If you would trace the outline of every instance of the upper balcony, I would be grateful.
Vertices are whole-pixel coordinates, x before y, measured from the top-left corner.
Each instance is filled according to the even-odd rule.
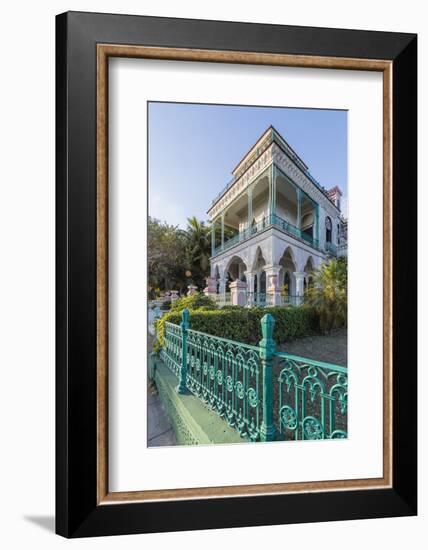
[[[319,248],[319,242],[311,235],[293,225],[275,214],[266,216],[250,227],[238,233],[233,237],[224,242],[223,247],[221,244],[214,248],[212,255],[214,257],[250,239],[268,228],[273,227],[278,229],[297,240],[318,250]]]
[[[266,131],[238,164],[233,171],[233,177],[224,187],[212,201],[211,208],[235,185],[247,171],[250,168],[254,165],[271,144],[275,142],[281,149],[305,175],[325,196],[331,203],[332,201],[327,191],[321,185],[311,174],[308,167],[281,135],[271,126]]]
[[[275,227],[294,238],[318,250],[318,226],[319,206],[299,188],[294,185],[276,166],[270,164],[259,176],[248,191],[239,195],[234,201],[223,210],[222,214],[213,221],[212,252],[213,257],[238,244],[251,238],[256,234],[270,227]],[[224,240],[225,228],[230,230],[235,235],[226,241]],[[222,228],[221,232],[223,236],[220,244],[218,227],[219,223]]]

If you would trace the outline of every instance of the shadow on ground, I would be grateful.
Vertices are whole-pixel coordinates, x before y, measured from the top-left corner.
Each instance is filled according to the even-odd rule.
[[[23,518],[23,519],[34,524],[47,531],[54,533],[55,531],[55,520],[54,516],[34,516],[30,515]]]

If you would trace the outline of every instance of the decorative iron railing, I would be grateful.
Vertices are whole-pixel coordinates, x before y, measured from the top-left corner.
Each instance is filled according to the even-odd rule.
[[[222,418],[243,437],[251,441],[322,439],[347,438],[347,369],[341,366],[320,362],[275,351],[273,333],[275,321],[272,315],[268,314],[261,319],[262,339],[257,347],[200,332],[190,328],[189,310],[183,310],[181,325],[165,322],[165,342],[160,354],[165,364],[178,378],[177,392],[182,393],[190,391]]]
[[[222,293],[214,294],[210,294],[210,298],[214,300],[217,304],[219,306],[230,305],[231,303],[231,294],[232,293],[228,292],[223,294]]]
[[[279,438],[300,440],[313,439],[331,439],[347,437],[347,369],[340,366],[316,361],[283,353],[276,353],[281,369],[278,379],[278,416]]]
[[[182,353],[183,331],[181,326],[166,321],[165,326],[165,344],[160,353],[161,358],[167,367],[178,376],[180,371],[182,360]]]
[[[254,292],[247,292],[246,297],[246,305],[252,307],[264,307],[268,305],[269,299],[269,295],[265,294],[267,293],[258,292],[252,293]]]
[[[299,306],[303,304],[305,300],[305,296],[291,295],[281,295],[280,300],[280,305],[286,305]]]
[[[260,219],[257,223],[235,235],[230,239],[215,248],[213,252],[213,257],[252,237],[259,232],[272,226],[277,228],[291,236],[308,244],[312,247],[318,249],[319,245],[319,241],[274,213]]]
[[[213,410],[231,426],[235,428],[240,435],[254,441],[258,440],[260,436],[260,405],[259,390],[260,360],[258,347],[227,340],[189,329],[187,336],[187,386],[190,391],[201,399],[209,408]]]

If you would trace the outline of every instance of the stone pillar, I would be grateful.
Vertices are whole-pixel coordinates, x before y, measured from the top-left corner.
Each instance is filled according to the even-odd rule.
[[[303,303],[304,297],[304,281],[306,276],[306,272],[295,272],[294,274],[295,278],[296,296],[296,304],[294,305],[300,305]]]
[[[314,233],[314,238],[316,241],[318,248],[320,244],[320,237],[319,222],[320,224],[319,217],[320,219],[319,212],[319,206],[320,205],[316,204],[315,210],[315,214]]]
[[[190,296],[196,294],[198,289],[196,288],[198,287],[192,284],[190,285],[188,285],[188,290],[187,295]]]
[[[221,277],[220,276],[219,283],[219,294],[223,295],[223,297],[226,293],[226,279]]]
[[[205,287],[203,291],[205,295],[216,295],[217,293],[217,281],[215,277],[208,277],[204,280],[206,280],[207,286]]]
[[[300,188],[297,187],[296,189],[297,199],[297,213],[296,226],[300,231],[301,227],[301,192]]]
[[[244,275],[244,266],[241,262],[238,266],[238,277],[241,281]]]
[[[211,256],[214,256],[215,252],[215,220],[212,221],[211,230]]]
[[[274,164],[272,164],[269,174],[269,192],[268,215],[268,225],[275,222],[275,218],[274,214],[276,213],[276,168]]]
[[[221,216],[221,249],[223,252],[224,248],[224,211]]]
[[[252,216],[253,218],[252,209],[252,189],[250,186],[247,191],[248,205],[248,214],[247,235],[248,238],[251,234],[252,224]]]
[[[231,299],[232,305],[245,306],[246,304],[246,291],[247,285],[244,281],[237,280],[230,283]]]
[[[279,284],[279,272],[282,266],[278,265],[273,265],[271,266],[265,266],[264,270],[266,274],[266,293],[267,305],[276,306],[281,304],[281,298]]]
[[[276,199],[276,194],[277,172],[275,164],[272,164],[272,210],[273,218],[270,223],[275,223],[276,221],[275,217],[276,215],[276,204],[277,200]]]
[[[255,272],[251,271],[246,271],[245,274],[246,279],[247,283],[247,305],[251,306],[254,305],[254,292]]]

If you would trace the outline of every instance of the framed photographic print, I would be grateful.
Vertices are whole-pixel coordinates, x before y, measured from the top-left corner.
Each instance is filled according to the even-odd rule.
[[[416,35],[406,34],[71,12],[57,16],[57,496],[57,533],[73,537],[416,515],[416,204]]]

